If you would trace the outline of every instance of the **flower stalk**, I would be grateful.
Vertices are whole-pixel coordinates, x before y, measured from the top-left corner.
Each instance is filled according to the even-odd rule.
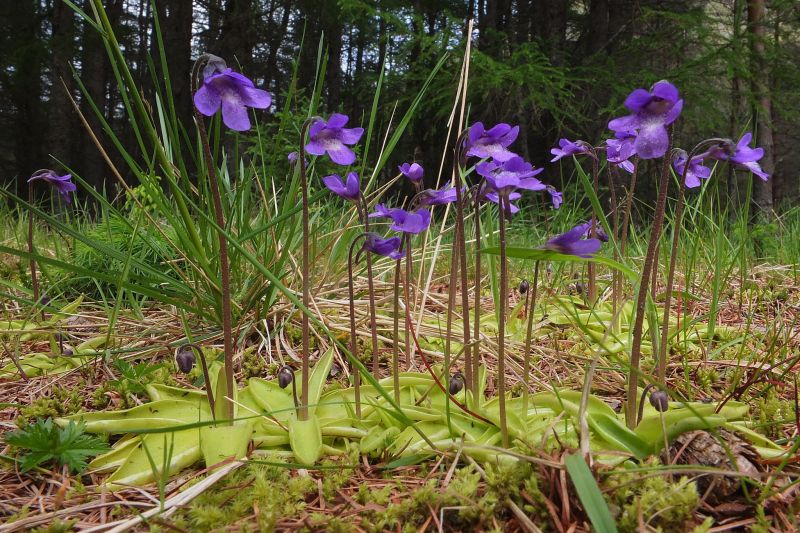
[[[230,273],[227,240],[224,233],[225,223],[216,169],[211,152],[203,116],[195,106],[194,111],[195,119],[199,132],[211,191],[214,211],[215,223],[219,228],[218,233],[221,277],[221,289],[225,375],[226,389],[231,396],[234,387],[232,318],[230,282]],[[192,86],[195,91],[199,89],[199,75],[201,69],[212,57],[204,53],[195,63],[192,74]],[[231,398],[226,403],[226,410],[229,423],[233,424],[234,412],[234,405]]]
[[[498,368],[497,372],[500,427],[503,447],[509,447],[509,442],[506,416],[505,393],[505,324],[507,293],[507,282],[506,232],[505,211],[508,200],[506,194],[499,194],[499,234],[500,256],[500,285],[498,327]]]
[[[669,157],[665,156],[662,161],[662,166],[659,184],[659,190],[651,234],[640,280],[635,311],[635,319],[632,334],[632,344],[626,403],[626,422],[629,428],[634,429],[637,423],[637,393],[640,370],[641,346],[643,331],[643,323],[648,292],[656,253],[664,219],[669,182],[669,172],[670,162]],[[670,152],[668,147],[666,153]]]
[[[535,306],[536,306],[540,261],[536,260],[534,267],[534,274],[532,287],[528,288],[527,303],[526,305],[528,317],[523,357],[524,359],[523,376],[524,380],[523,397],[523,413],[524,417],[528,411],[530,382],[530,351],[531,347]]]

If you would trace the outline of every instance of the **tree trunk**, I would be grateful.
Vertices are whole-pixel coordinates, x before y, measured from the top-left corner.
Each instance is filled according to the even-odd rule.
[[[70,63],[73,59],[75,32],[75,13],[68,5],[61,1],[56,1],[52,9],[52,35],[50,40],[51,58],[51,90],[48,117],[48,139],[47,146],[50,154],[57,159],[67,162],[72,150],[74,135],[73,130],[76,126],[74,118],[74,111],[67,92],[62,84],[62,79],[68,87],[72,89]]]
[[[754,123],[757,128],[757,145],[764,149],[764,155],[760,162],[761,167],[772,176],[774,172],[774,149],[772,125],[771,102],[769,87],[769,64],[766,60],[765,45],[765,0],[748,0],[748,23],[750,38],[752,89],[756,104],[754,111]],[[772,181],[765,182],[754,176],[754,200],[756,204],[769,218],[773,213]]]
[[[161,29],[165,51],[167,66],[170,75],[171,89],[175,105],[178,121],[189,130],[192,123],[192,103],[190,81],[192,63],[191,50],[193,10],[193,3],[181,0],[160,0],[155,4]]]

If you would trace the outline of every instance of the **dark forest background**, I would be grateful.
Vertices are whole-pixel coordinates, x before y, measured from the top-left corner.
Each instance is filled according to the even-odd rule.
[[[301,91],[290,108],[300,110],[312,90],[320,38],[328,59],[322,107],[349,114],[356,123],[368,115],[382,63],[386,67],[379,121],[387,128],[396,102],[401,111],[410,103],[439,59],[451,51],[391,161],[416,160],[437,169],[456,90],[468,19],[474,18],[474,49],[470,77],[470,120],[505,121],[522,125],[516,151],[539,166],[549,161],[549,150],[561,136],[601,142],[608,119],[621,113],[624,97],[634,88],[667,78],[679,87],[686,101],[683,117],[676,125],[676,139],[687,148],[707,136],[739,137],[747,128],[757,132],[758,144],[767,150],[762,165],[774,177],[767,185],[757,184],[754,194],[761,207],[779,209],[796,203],[800,182],[800,8],[795,0],[636,0],[201,0],[107,0],[103,2],[146,99],[154,106],[154,80],[163,81],[157,56],[154,14],[160,23],[175,98],[185,125],[191,126],[189,75],[193,59],[206,50],[224,58],[274,95],[273,113],[282,110],[295,66]],[[65,163],[98,189],[111,188],[113,177],[79,119],[70,96],[100,135],[89,101],[96,103],[124,143],[135,153],[136,139],[126,120],[114,76],[98,33],[61,0],[4,0],[0,6],[0,181],[19,185],[38,167],[58,167],[53,158]],[[90,0],[74,0],[78,7],[91,14]],[[275,113],[258,114],[267,129]],[[741,192],[742,184],[730,179],[728,189]]]

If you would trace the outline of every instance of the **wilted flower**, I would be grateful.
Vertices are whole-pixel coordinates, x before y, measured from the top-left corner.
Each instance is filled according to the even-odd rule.
[[[634,131],[637,133],[634,145],[637,154],[643,159],[651,159],[660,157],[664,155],[669,145],[669,137],[666,127],[676,120],[681,113],[683,102],[679,97],[678,89],[670,83],[662,80],[656,83],[650,91],[640,88],[633,91],[625,101],[625,105],[633,114],[617,118],[610,121],[607,127],[616,132]]]
[[[550,149],[551,154],[555,156],[550,162],[555,162],[567,156],[577,155],[590,153],[590,149],[586,143],[582,141],[573,142],[565,138],[559,139],[559,147]]]
[[[418,182],[422,179],[424,171],[423,167],[417,163],[404,163],[398,167],[399,171],[407,178],[413,182]]]
[[[425,189],[418,197],[418,205],[423,206],[443,205],[457,201],[457,192],[455,187],[444,187],[440,189]],[[466,190],[466,188],[462,188],[462,192]]]
[[[533,176],[538,175],[543,169],[533,169],[531,164],[524,161],[521,157],[514,156],[501,165],[493,161],[484,162],[477,165],[476,171],[486,179],[487,186],[502,195],[506,196],[518,188],[535,191],[543,190],[547,187]]]
[[[591,225],[590,223],[584,223],[576,226],[567,232],[551,239],[544,245],[544,249],[555,251],[564,254],[573,255],[584,258],[589,258],[599,250],[601,246],[601,240],[594,238],[584,238]]]
[[[383,204],[376,204],[376,211],[369,215],[370,218],[391,218],[393,222],[391,230],[407,233],[417,234],[427,229],[430,224],[431,218],[430,210],[422,209],[410,212],[400,208],[388,208]]]
[[[735,147],[730,146],[730,150],[720,147],[711,150],[707,153],[712,158],[725,161],[729,161],[738,167],[749,171],[756,175],[764,181],[768,181],[769,175],[763,171],[757,162],[763,157],[764,153],[763,148],[750,148],[749,144],[752,139],[752,133],[747,131],[738,142]]]
[[[684,185],[688,188],[695,188],[701,185],[700,179],[706,179],[710,177],[711,173],[711,169],[703,165],[703,160],[702,156],[694,156],[686,169],[686,165],[688,158],[688,154],[683,150],[678,150],[673,157],[672,166],[678,176],[681,177],[685,175]]]
[[[320,156],[327,152],[333,162],[342,165],[349,165],[356,161],[355,153],[346,146],[358,143],[364,132],[364,128],[344,128],[349,119],[346,115],[335,113],[326,121],[321,119],[312,124],[309,131],[309,143],[304,147],[309,154]]]
[[[399,259],[404,256],[404,252],[400,251],[401,241],[400,237],[394,237],[386,239],[381,238],[379,235],[370,232],[366,234],[365,240],[361,250],[370,252],[393,259]]]
[[[282,367],[279,371],[277,375],[278,381],[280,388],[284,389],[290,384],[294,381],[294,373],[292,368],[288,365]]]
[[[357,172],[348,172],[345,183],[340,176],[335,174],[329,175],[322,178],[324,185],[330,190],[341,197],[353,201],[357,201],[360,196],[360,181]]]
[[[547,191],[550,195],[552,203],[554,209],[559,209],[560,205],[562,205],[563,201],[563,193],[556,190],[553,186],[547,185],[546,188]]]
[[[634,142],[636,138],[635,132],[627,131],[619,131],[615,133],[615,137],[606,141],[607,151],[607,161],[620,167],[630,173],[634,171],[634,165],[629,159],[637,154],[634,146]]]
[[[177,366],[182,373],[187,374],[191,371],[195,364],[196,360],[193,349],[190,347],[181,347],[177,352],[175,357]]]
[[[62,197],[66,203],[71,203],[71,193],[77,189],[76,185],[71,181],[72,177],[71,174],[67,174],[59,176],[52,170],[45,169],[38,171],[31,176],[28,181],[29,183],[40,180],[44,180],[55,188]]]
[[[451,375],[449,383],[449,392],[451,395],[455,395],[459,393],[464,388],[465,384],[465,379],[463,375],[460,371],[456,371]]]
[[[251,124],[248,114],[247,107],[262,109],[268,108],[271,104],[271,96],[267,91],[256,88],[251,80],[239,73],[235,72],[230,68],[224,68],[224,63],[221,59],[217,58],[220,64],[209,61],[204,71],[204,80],[201,86],[194,95],[194,104],[201,113],[206,116],[213,116],[221,107],[223,122],[228,128],[238,131],[245,131],[250,129]]]
[[[659,412],[664,412],[668,410],[669,406],[669,398],[666,392],[657,390],[651,393],[649,399],[650,404]]]
[[[500,162],[506,161],[518,155],[507,149],[517,138],[519,131],[519,126],[511,127],[509,124],[501,123],[486,131],[482,122],[478,122],[469,127],[468,137],[466,143],[467,150],[466,155],[482,158],[486,158],[490,157]]]

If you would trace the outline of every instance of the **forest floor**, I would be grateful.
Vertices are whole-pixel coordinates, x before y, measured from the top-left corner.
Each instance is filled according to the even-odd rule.
[[[589,518],[564,467],[564,456],[575,449],[571,442],[558,449],[531,449],[514,467],[480,464],[459,453],[444,453],[418,464],[400,462],[389,456],[368,459],[357,454],[326,459],[318,468],[287,468],[257,450],[251,450],[250,461],[231,462],[210,473],[196,465],[159,484],[106,491],[101,473],[70,474],[67,470],[39,468],[23,474],[13,461],[1,463],[0,477],[0,531],[120,531],[124,530],[187,531],[225,530],[428,531],[486,530],[503,531],[590,531]],[[653,472],[632,474],[594,462],[593,472],[621,531],[667,531],[790,531],[797,527],[799,473],[795,456],[782,461],[763,460],[740,439],[722,434],[728,446],[720,446],[703,431],[673,443],[669,454],[644,461]],[[787,447],[798,438],[796,371],[800,344],[800,286],[786,268],[767,267],[749,272],[746,288],[730,286],[718,306],[717,325],[748,333],[749,339],[726,348],[722,342],[705,345],[690,353],[674,354],[668,381],[677,394],[699,401],[720,402],[732,394],[750,406],[749,420],[762,434]],[[21,380],[17,375],[0,378],[0,433],[11,431],[38,417],[57,417],[79,412],[132,407],[146,401],[142,387],[149,382],[193,387],[193,377],[174,372],[172,343],[183,337],[180,318],[166,308],[121,312],[114,325],[113,338],[118,357],[139,366],[138,374],[102,358],[67,372]],[[568,326],[549,324],[543,315],[541,325],[548,333],[534,338],[535,362],[530,384],[533,392],[558,386],[580,390],[592,346]],[[285,328],[285,334],[267,335],[268,321],[258,323],[244,342],[254,350],[240,353],[238,381],[254,376],[270,377],[299,350],[293,326]],[[108,315],[101,305],[84,302],[59,331],[70,346],[108,333]],[[591,391],[617,410],[622,406],[625,383],[624,369],[610,360],[597,373]],[[436,361],[441,355],[433,342],[446,298],[446,285],[432,290],[426,316],[427,356]],[[344,296],[332,290],[315,303],[333,331],[347,332],[346,315],[337,312]],[[521,389],[521,340],[512,338],[506,379],[515,393]],[[705,316],[712,301],[700,298],[685,302],[688,318]],[[20,353],[48,353],[52,346],[46,338],[19,343]],[[519,314],[521,295],[514,291],[509,307]],[[709,465],[731,471],[730,475],[709,475]],[[491,348],[482,357],[490,369],[496,364]],[[383,342],[383,373],[392,348]],[[332,379],[345,380],[342,360]],[[0,453],[5,459],[14,452],[6,445]],[[388,318],[379,328],[391,327]]]

